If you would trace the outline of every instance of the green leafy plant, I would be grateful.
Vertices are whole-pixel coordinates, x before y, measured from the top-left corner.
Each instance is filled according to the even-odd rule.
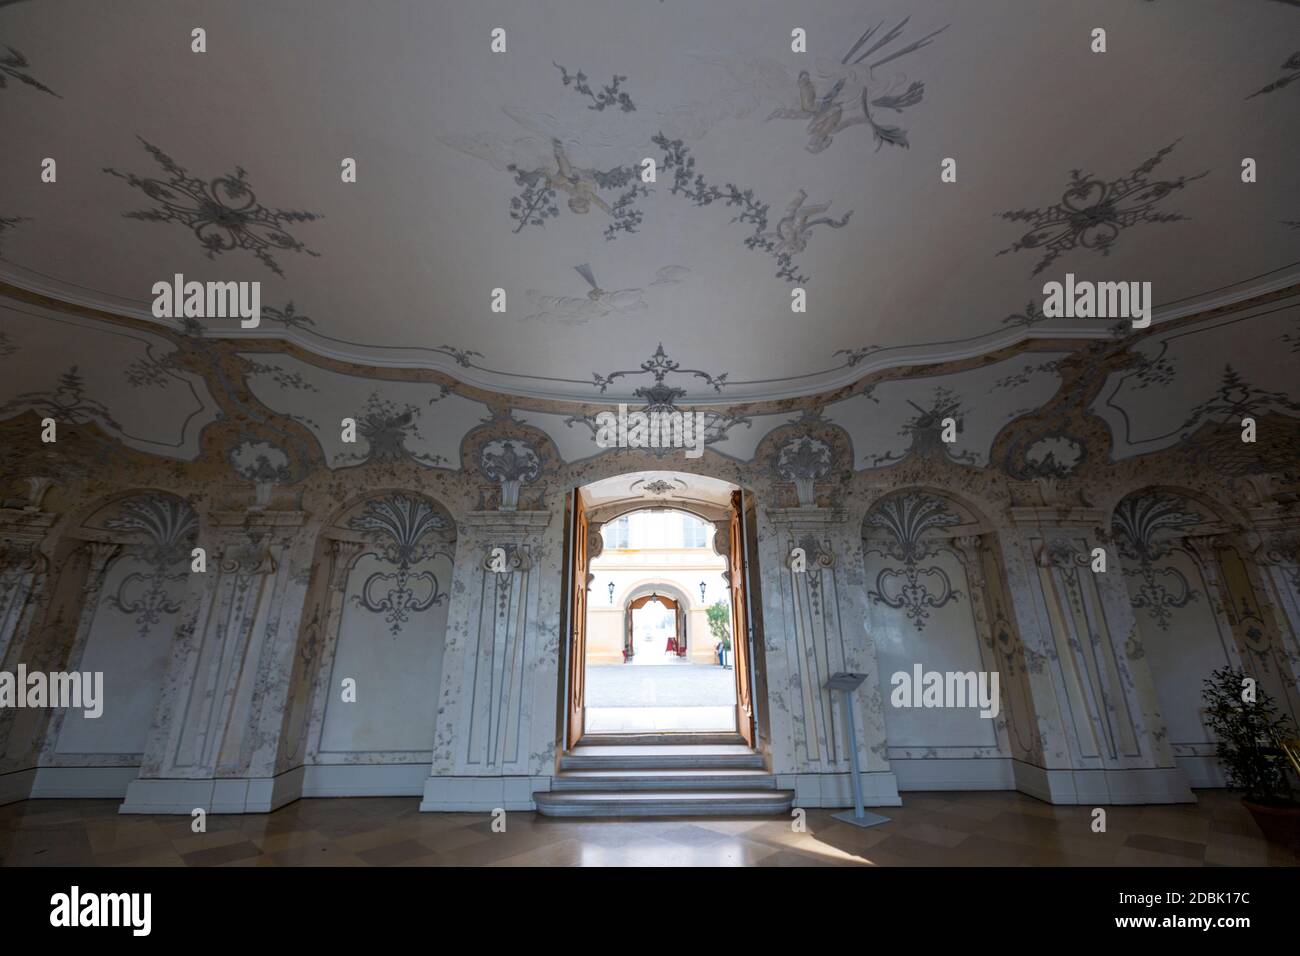
[[[723,644],[724,649],[730,650],[732,645],[729,628],[730,620],[730,607],[726,602],[718,601],[707,608],[707,613],[710,630],[714,637]]]
[[[1206,723],[1217,738],[1217,755],[1223,766],[1230,786],[1244,793],[1247,800],[1264,805],[1287,806],[1296,804],[1287,777],[1287,762],[1278,742],[1294,733],[1289,716],[1277,716],[1277,707],[1269,694],[1257,688],[1253,700],[1243,700],[1247,676],[1240,670],[1225,667],[1214,671],[1210,679],[1204,681],[1203,698],[1206,704]]]

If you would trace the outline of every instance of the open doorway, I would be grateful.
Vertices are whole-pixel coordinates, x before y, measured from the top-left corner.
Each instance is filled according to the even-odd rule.
[[[572,594],[570,605],[568,747],[585,735],[735,734],[752,743],[753,721],[743,532],[737,518],[741,504],[739,490],[724,482],[699,476],[655,472],[609,478],[575,490],[570,542]]]
[[[734,732],[735,728],[735,685],[723,645],[730,642],[730,612],[725,582],[726,560],[712,549],[713,525],[688,512],[659,507],[628,512],[601,525],[602,549],[589,565],[594,597],[587,605],[586,680],[586,733]]]

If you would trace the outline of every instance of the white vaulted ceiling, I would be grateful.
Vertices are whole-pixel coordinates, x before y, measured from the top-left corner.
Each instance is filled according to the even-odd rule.
[[[6,68],[0,93],[0,279],[88,306],[147,316],[151,285],[178,272],[193,280],[261,280],[263,305],[273,310],[256,333],[290,338],[318,355],[393,366],[437,367],[464,381],[517,394],[614,401],[654,381],[641,367],[662,343],[667,382],[697,401],[764,399],[821,390],[859,377],[869,370],[971,355],[1030,335],[1103,335],[1110,322],[1039,320],[1026,304],[1040,297],[1043,281],[1073,272],[1083,279],[1149,280],[1166,317],[1297,280],[1300,273],[1300,83],[1267,88],[1299,70],[1300,9],[1279,0],[1099,0],[1083,3],[817,0],[393,2],[227,0],[227,3],[33,0],[0,4],[0,39],[25,61]],[[540,204],[542,223],[511,219],[512,196],[528,202],[559,181],[556,139],[571,177],[568,188],[595,193],[572,209],[563,190]],[[809,71],[804,103],[831,95],[823,119],[850,122],[826,140],[807,131],[798,72]],[[703,205],[673,189],[664,155],[685,148],[695,161],[684,191],[718,197]],[[221,223],[240,222],[247,245],[207,257],[202,236],[228,236]],[[643,196],[621,174],[648,156],[659,162],[658,179]],[[214,186],[227,212],[203,205],[202,192],[241,170],[247,191],[235,196],[228,182]],[[808,313],[792,316],[784,266],[808,291]],[[806,232],[775,236],[789,204],[801,205]],[[58,183],[39,182],[41,159],[58,159]],[[790,29],[808,31],[808,54],[790,52]],[[958,182],[939,182],[940,161],[957,159]],[[1108,53],[1089,51],[1091,30],[1107,29]],[[357,159],[358,182],[340,182],[340,160]],[[190,30],[207,30],[207,53],[190,52]],[[489,52],[490,30],[506,29],[507,52]],[[241,335],[235,323],[209,322],[208,335]],[[507,291],[507,313],[489,309],[493,288]],[[1243,157],[1257,161],[1259,180],[1243,184]],[[750,191],[749,205],[727,205],[728,190]],[[1013,248],[1037,227],[1044,237],[1035,248]],[[1092,180],[1071,197],[1072,169]],[[876,131],[862,121],[865,88]],[[1145,437],[1166,423],[1132,423]],[[1001,213],[1028,210],[1029,219],[1007,219]],[[766,205],[766,229],[751,220]]]

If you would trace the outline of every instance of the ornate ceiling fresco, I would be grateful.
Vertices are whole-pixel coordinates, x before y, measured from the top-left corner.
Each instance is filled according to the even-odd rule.
[[[1300,10],[1272,1],[1035,3],[753,2],[604,4],[386,3],[362,12],[343,0],[264,4],[239,0],[203,8],[128,0],[108,4],[34,0],[0,5],[0,102],[7,146],[0,154],[0,279],[19,289],[180,331],[149,313],[152,283],[171,279],[262,282],[262,327],[207,319],[205,339],[235,338],[253,362],[267,339],[289,340],[302,350],[250,375],[252,393],[292,416],[332,419],[337,406],[369,416],[473,422],[486,412],[435,389],[321,385],[312,361],[437,371],[469,386],[518,396],[595,403],[647,397],[727,406],[829,392],[886,370],[972,358],[1029,339],[1066,349],[1071,339],[1107,337],[1104,320],[1044,319],[1038,305],[1046,279],[1151,281],[1158,324],[1300,282],[1299,90]],[[21,307],[5,311],[5,334],[28,352],[3,401],[105,402],[124,441],[184,457],[212,408],[193,378],[167,365],[165,346],[137,329],[110,348],[79,332],[59,351],[22,338]],[[1117,456],[1159,449],[1196,425],[1186,417],[1232,383],[1214,353],[1233,348],[1232,369],[1285,413],[1298,398],[1280,372],[1285,345],[1236,359],[1257,340],[1209,330],[1145,340],[1142,355],[1189,370],[1161,403],[1141,401],[1153,386],[1121,372],[1092,407],[1115,431]],[[886,464],[907,448],[906,418],[958,399],[988,442],[1007,417],[1047,399],[1060,382],[1010,361],[962,383],[940,376],[830,403],[826,414],[855,434],[859,468]],[[789,418],[715,423],[714,448],[745,459],[766,429]],[[428,464],[456,462],[456,449],[425,426],[405,447]],[[567,412],[547,427],[568,458],[584,457]],[[298,376],[325,390],[310,401],[279,384]],[[1108,29],[1109,52],[1095,55],[1086,40],[1096,25]],[[1287,334],[1288,313],[1276,312],[1258,334]],[[506,28],[507,52],[491,54],[489,31]],[[807,30],[808,53],[790,52],[792,28]],[[58,160],[56,183],[39,182],[43,158]],[[207,53],[190,52],[194,26],[207,30]],[[807,290],[807,312],[791,313],[793,288]],[[1258,182],[1242,183],[1244,157],[1257,161]],[[956,183],[939,180],[944,159],[956,159]],[[339,175],[344,158],[356,160],[356,183]],[[505,291],[506,312],[491,311],[494,289]],[[145,407],[157,410],[146,437],[139,421]],[[645,158],[657,165],[653,184],[640,177]],[[93,371],[81,354],[113,355]],[[996,383],[1023,372],[1030,377],[1013,389]]]

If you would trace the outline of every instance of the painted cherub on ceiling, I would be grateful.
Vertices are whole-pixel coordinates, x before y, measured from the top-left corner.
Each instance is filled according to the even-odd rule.
[[[885,144],[909,148],[906,129],[880,121],[881,112],[890,111],[901,116],[904,110],[922,102],[925,84],[899,75],[878,77],[875,70],[929,46],[935,36],[947,29],[948,24],[896,49],[889,49],[904,33],[911,18],[907,17],[881,35],[884,21],[866,29],[842,57],[816,56],[812,70],[804,69],[795,74],[781,62],[772,58],[718,55],[705,58],[726,72],[732,81],[766,102],[777,102],[765,120],[794,119],[806,121],[807,152],[817,154],[829,148],[838,134],[861,124],[870,130],[877,150]]]
[[[590,264],[584,263],[573,268],[591,287],[584,297],[550,295],[535,289],[526,290],[526,297],[537,311],[527,316],[524,320],[555,323],[565,325],[582,325],[595,319],[613,316],[626,316],[645,311],[650,307],[645,299],[647,288],[604,290],[598,282]],[[669,287],[681,284],[690,272],[685,266],[670,265],[657,269],[648,287]]]
[[[701,206],[717,204],[733,209],[732,220],[750,227],[744,246],[769,253],[777,262],[776,277],[796,284],[810,279],[792,260],[806,249],[814,227],[843,228],[852,210],[837,218],[829,215],[830,200],[807,203],[808,191],[799,188],[778,221],[771,223],[771,205],[749,189],[730,181],[715,181],[698,170],[688,142],[699,139],[722,120],[744,117],[775,101],[775,77],[774,70],[789,79],[783,68],[769,61],[690,55],[686,69],[704,67],[700,85],[710,92],[707,100],[661,109],[642,109],[621,74],[597,91],[588,84],[586,74],[556,63],[562,85],[579,95],[559,100],[556,113],[505,106],[502,110],[531,135],[486,134],[441,136],[439,141],[511,174],[519,190],[508,203],[515,234],[562,216],[564,207],[573,215],[603,214],[605,240],[638,231],[645,216],[639,202],[653,191],[642,176],[646,145],[653,144],[662,151],[656,168],[670,180],[669,193]],[[852,83],[864,94],[873,69],[925,46],[939,30],[891,53],[887,49],[906,27],[906,20],[877,38],[880,26],[866,30],[841,61],[839,78],[816,106],[812,119],[815,153],[825,148],[844,122],[840,93]],[[871,106],[900,110],[919,101],[923,87],[914,82],[904,93],[864,99],[864,121],[871,124],[878,141],[907,146],[905,132],[877,124],[869,115]],[[602,311],[600,306],[567,309],[575,319]],[[801,104],[811,95],[811,77],[799,81]],[[718,64],[727,69],[732,82],[717,82]]]
[[[638,159],[651,135],[645,124],[654,122],[654,117],[626,119],[639,111],[636,103],[622,84],[628,77],[615,75],[611,83],[594,92],[581,69],[574,73],[557,63],[562,85],[578,95],[558,102],[559,114],[507,105],[502,111],[528,133],[513,135],[489,132],[440,136],[441,143],[511,174],[519,191],[509,200],[509,212],[516,234],[529,227],[544,227],[547,221],[561,216],[561,203],[573,215],[586,216],[594,212],[603,220],[606,240],[637,231],[643,217],[636,200],[648,195],[649,187],[641,181]]]
[[[564,143],[558,138],[552,138],[553,168],[548,163],[529,169],[512,162],[507,168],[522,191],[510,201],[510,216],[517,224],[513,232],[519,232],[528,225],[544,225],[546,220],[560,215],[556,202],[559,194],[565,194],[567,209],[577,215],[586,215],[595,208],[613,220],[605,225],[605,239],[614,239],[621,232],[634,233],[641,222],[644,214],[635,205],[637,198],[648,194],[648,186],[642,183],[634,166],[616,166],[606,170],[576,167],[570,160]],[[624,190],[607,202],[600,194],[600,190]]]

